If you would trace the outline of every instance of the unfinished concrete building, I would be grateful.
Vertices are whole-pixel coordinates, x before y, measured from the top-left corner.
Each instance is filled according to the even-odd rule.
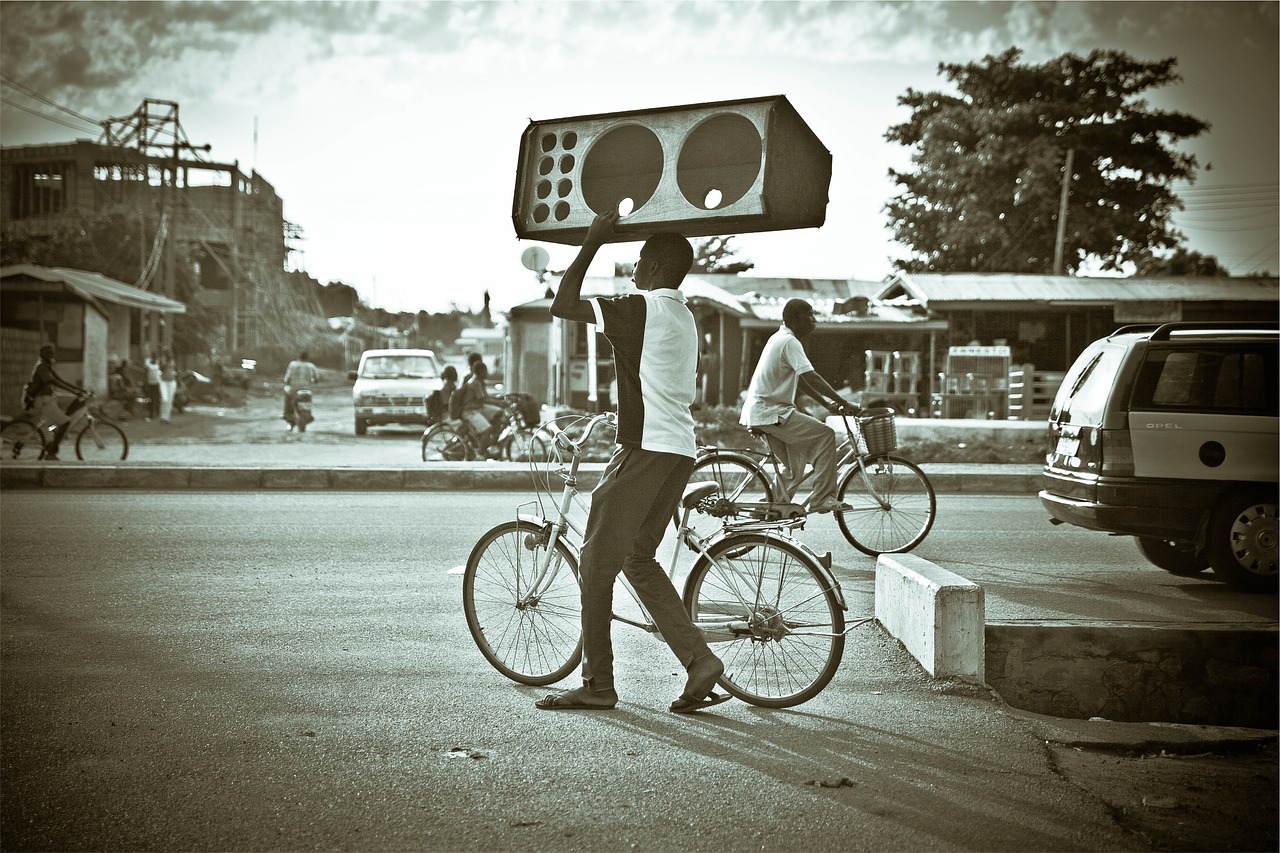
[[[293,304],[306,298],[284,280],[289,238],[299,236],[297,229],[284,219],[282,201],[271,184],[254,170],[244,174],[238,162],[220,163],[208,160],[208,146],[191,146],[180,126],[177,103],[147,99],[132,116],[106,121],[100,140],[0,148],[0,226],[4,240],[50,236],[71,221],[96,216],[136,217],[140,234],[136,280],[126,282],[173,299],[175,258],[191,258],[199,287],[181,297],[214,317],[214,335],[225,355],[238,356],[275,341],[290,312],[316,313],[313,306]],[[172,330],[160,315],[140,313],[131,340],[131,358],[171,340]]]

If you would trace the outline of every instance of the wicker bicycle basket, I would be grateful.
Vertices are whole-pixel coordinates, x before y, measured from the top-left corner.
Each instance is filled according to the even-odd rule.
[[[865,409],[858,416],[858,423],[868,454],[879,455],[890,453],[897,448],[897,440],[895,422],[895,412],[891,407]]]

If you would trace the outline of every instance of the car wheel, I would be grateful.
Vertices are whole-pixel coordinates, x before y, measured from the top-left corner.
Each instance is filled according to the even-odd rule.
[[[1135,541],[1140,552],[1152,564],[1172,574],[1182,576],[1192,576],[1200,573],[1209,568],[1209,562],[1203,554],[1197,555],[1191,543],[1182,543],[1150,537],[1135,537]]]
[[[367,431],[367,422],[362,419],[357,417],[355,420],[354,431],[357,436],[365,435]]]
[[[1258,490],[1233,491],[1225,497],[1211,519],[1207,530],[1206,553],[1215,574],[1239,589],[1258,592],[1277,592],[1277,499],[1275,491]]]

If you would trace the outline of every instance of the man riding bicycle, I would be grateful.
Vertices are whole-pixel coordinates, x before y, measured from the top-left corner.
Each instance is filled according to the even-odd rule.
[[[24,412],[28,419],[37,424],[44,422],[57,424],[51,443],[46,450],[43,458],[47,460],[58,460],[59,445],[70,423],[70,416],[83,405],[83,398],[92,395],[89,390],[75,385],[61,377],[54,368],[56,360],[56,349],[51,345],[46,344],[40,348],[38,361],[33,370],[31,378],[24,390]],[[77,395],[78,399],[64,412],[56,401],[55,392],[59,388]]]
[[[836,445],[834,432],[823,423],[798,409],[795,402],[798,389],[804,392],[836,414],[857,414],[860,410],[840,397],[838,393],[813,367],[805,351],[804,342],[817,326],[813,307],[803,299],[791,299],[783,308],[783,323],[766,344],[749,385],[740,419],[741,424],[764,433],[780,465],[779,500],[791,500],[808,463],[814,465],[814,487],[807,506],[809,513],[820,513],[849,510],[849,506],[836,499]]]

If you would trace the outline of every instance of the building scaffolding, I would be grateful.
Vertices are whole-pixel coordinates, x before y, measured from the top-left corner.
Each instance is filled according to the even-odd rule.
[[[191,144],[181,124],[177,102],[146,99],[131,115],[104,120],[99,140],[5,148],[0,151],[0,184],[5,200],[0,219],[4,236],[50,236],[72,219],[88,216],[136,217],[139,233],[137,286],[175,299],[177,257],[189,257],[196,263],[196,291],[183,297],[214,317],[221,330],[219,347],[226,354],[244,353],[265,346],[291,344],[307,325],[324,317],[311,287],[297,286],[299,275],[285,272],[291,241],[301,239],[301,228],[284,220],[282,203],[273,186],[254,170],[243,174],[238,161],[222,164],[209,159],[210,146]],[[149,349],[172,340],[172,329],[155,315],[143,315],[142,339]]]

